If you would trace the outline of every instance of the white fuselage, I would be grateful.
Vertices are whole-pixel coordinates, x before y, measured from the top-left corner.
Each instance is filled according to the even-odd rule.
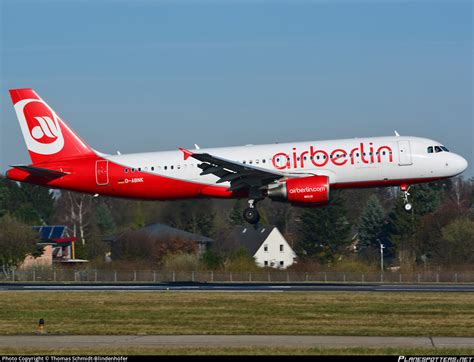
[[[223,158],[270,170],[276,170],[286,173],[290,176],[305,175],[328,175],[331,185],[360,184],[371,182],[398,180],[417,180],[440,179],[454,176],[463,172],[467,166],[466,160],[460,156],[448,151],[439,142],[424,138],[393,136],[391,137],[378,137],[275,144],[199,149],[198,153],[207,153]],[[218,178],[212,174],[201,176],[202,170],[196,166],[201,162],[191,158],[185,160],[181,151],[158,152],[103,156],[109,160],[128,168],[127,172],[145,172],[171,178],[214,185]]]

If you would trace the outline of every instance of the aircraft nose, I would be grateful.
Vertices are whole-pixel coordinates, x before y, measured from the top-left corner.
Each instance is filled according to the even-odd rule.
[[[465,171],[467,169],[468,165],[468,163],[466,159],[459,155],[456,155],[456,159],[454,163],[457,173],[461,173]]]

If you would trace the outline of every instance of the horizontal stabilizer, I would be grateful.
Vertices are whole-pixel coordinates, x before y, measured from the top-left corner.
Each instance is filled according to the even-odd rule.
[[[11,167],[25,171],[29,173],[34,176],[50,179],[54,179],[62,177],[66,175],[68,175],[68,173],[60,171],[48,169],[25,165],[13,165]]]

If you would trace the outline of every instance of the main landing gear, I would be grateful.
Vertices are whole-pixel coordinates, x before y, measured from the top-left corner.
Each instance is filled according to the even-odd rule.
[[[243,217],[248,223],[253,224],[257,224],[260,219],[260,216],[256,207],[255,208],[256,202],[256,201],[252,199],[248,201],[249,207],[245,209],[243,213]]]
[[[408,212],[412,210],[412,204],[409,202],[408,197],[409,195],[410,197],[410,193],[408,192],[410,187],[409,185],[402,185],[401,184],[400,189],[402,193],[402,197],[404,201],[405,205],[404,206],[405,210]]]

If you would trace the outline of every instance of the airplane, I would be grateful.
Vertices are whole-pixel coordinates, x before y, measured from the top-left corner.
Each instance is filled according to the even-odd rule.
[[[258,224],[259,214],[255,204],[267,197],[274,201],[287,202],[294,206],[305,207],[319,207],[329,204],[329,189],[395,186],[400,187],[406,210],[410,211],[412,207],[408,199],[410,185],[449,178],[461,174],[468,166],[467,161],[461,156],[451,152],[439,142],[427,138],[400,136],[395,130],[395,136],[284,143],[201,149],[197,145],[191,150],[180,148],[174,151],[110,155],[98,152],[86,144],[33,89],[12,89],[10,94],[32,163],[27,165],[13,165],[7,172],[7,177],[12,180],[34,184],[54,189],[65,189],[89,194],[148,200],[170,200],[200,198],[248,198],[248,206],[243,213],[244,219],[251,224]]]

